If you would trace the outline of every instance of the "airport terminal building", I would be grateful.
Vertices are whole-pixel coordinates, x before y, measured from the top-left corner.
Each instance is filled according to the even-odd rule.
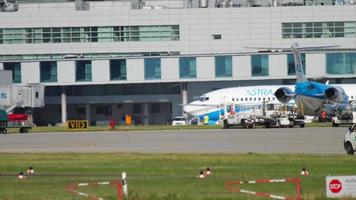
[[[0,0],[0,69],[11,70],[13,84],[42,83],[46,85],[45,108],[35,109],[35,123],[41,125],[63,123],[71,119],[88,119],[93,124],[105,124],[111,119],[120,120],[124,114],[131,114],[137,124],[165,124],[175,116],[182,115],[182,106],[209,91],[226,87],[253,85],[290,84],[295,83],[295,74],[293,56],[289,51],[274,51],[246,48],[247,47],[289,47],[296,42],[301,46],[340,45],[335,48],[321,51],[303,52],[302,57],[307,78],[334,83],[356,83],[356,1],[352,0],[103,0],[99,1],[77,0]]]

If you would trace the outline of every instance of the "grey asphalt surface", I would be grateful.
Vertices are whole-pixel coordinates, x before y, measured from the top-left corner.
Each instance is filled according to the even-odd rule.
[[[259,153],[290,153],[323,154],[345,154],[343,147],[343,139],[347,130],[346,126],[341,128],[291,128],[269,129],[231,129],[225,130],[221,129],[213,130],[184,130],[150,131],[121,131],[99,132],[76,132],[54,133],[42,133],[12,134],[0,135],[0,152],[22,152],[107,152],[123,152],[154,153],[246,153],[250,152]]]

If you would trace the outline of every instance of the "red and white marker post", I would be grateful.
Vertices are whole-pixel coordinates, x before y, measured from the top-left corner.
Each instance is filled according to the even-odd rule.
[[[89,186],[94,187],[106,185],[116,187],[117,191],[117,199],[120,200],[127,200],[128,198],[128,188],[126,178],[126,172],[122,173],[122,180],[110,181],[97,182],[77,183],[67,185],[66,190],[66,191],[79,196],[85,197],[92,200],[103,200],[103,198],[99,197],[96,196],[91,194],[78,191],[79,188]]]
[[[262,179],[246,181],[237,180],[233,181],[226,181],[225,183],[225,187],[228,191],[235,192],[244,193],[273,199],[288,200],[301,200],[301,188],[300,179],[298,178],[288,178],[286,179]],[[240,187],[236,187],[236,185],[251,184],[256,184],[259,183],[294,183],[296,186],[296,197],[287,197],[263,192],[259,192],[241,189]]]

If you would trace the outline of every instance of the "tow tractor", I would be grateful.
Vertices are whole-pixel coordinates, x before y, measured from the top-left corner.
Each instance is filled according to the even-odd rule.
[[[264,121],[263,125],[268,128],[281,127],[292,127],[294,126],[292,121],[289,119],[287,114],[279,112],[275,111],[277,112],[272,113],[269,117],[263,117]]]
[[[224,106],[224,110],[223,127],[226,129],[233,126],[237,127],[248,128],[254,128],[255,124],[256,123],[253,115],[251,114],[244,114],[243,112],[239,113],[235,113],[235,105],[233,104],[229,105],[226,105]]]

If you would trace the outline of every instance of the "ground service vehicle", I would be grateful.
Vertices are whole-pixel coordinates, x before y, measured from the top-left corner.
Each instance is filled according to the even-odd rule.
[[[264,122],[260,124],[263,125],[267,128],[282,127],[292,127],[294,126],[292,122],[289,119],[287,115],[283,114],[275,113],[277,114],[272,115],[268,117],[265,117],[263,118]]]
[[[7,112],[3,110],[0,109],[0,134],[5,134],[7,131],[7,123],[8,119]]]
[[[339,125],[346,124],[351,124],[356,123],[356,102],[352,102],[350,105],[351,108],[350,109],[346,109],[342,111],[337,111],[335,112],[335,116],[332,117],[332,126],[334,127],[338,127]]]
[[[255,116],[258,111],[252,108],[246,109],[242,107],[236,108],[240,105],[232,104],[228,104],[230,105],[224,105],[223,125],[224,128],[227,129],[232,126],[246,128],[253,128],[257,122],[255,121],[256,117]],[[240,111],[241,112],[236,112],[236,111]]]
[[[275,104],[265,104],[249,106],[249,107],[245,106],[242,109],[241,105],[232,104],[230,105],[226,105],[223,120],[223,125],[225,129],[233,126],[245,128],[253,128],[257,125],[267,127],[265,128],[288,127],[293,127],[296,125],[300,125],[300,127],[304,127],[305,123],[304,120],[295,118],[295,115],[291,115],[286,111],[281,111],[282,106]],[[234,111],[240,111],[237,113]]]
[[[31,108],[36,108],[44,106],[44,84],[39,84],[17,85],[10,84],[6,85],[0,85],[0,103],[1,115],[0,124],[0,133],[6,133],[8,128],[19,128],[19,133],[27,133],[32,126],[33,125]],[[5,115],[6,112],[6,118]]]
[[[239,126],[243,128],[254,128],[255,124],[256,124],[255,119],[254,120],[251,116],[245,115],[233,114],[229,114],[223,121],[223,125],[225,129],[227,129],[232,126]]]
[[[31,112],[26,112],[25,114],[19,113],[21,114],[8,114],[8,117],[7,128],[19,128],[19,132],[22,133],[26,133],[31,129],[33,125],[32,114]]]
[[[347,154],[351,154],[352,156],[356,150],[356,123],[349,127],[349,128],[346,134],[345,133],[344,144],[344,149],[346,150]]]

